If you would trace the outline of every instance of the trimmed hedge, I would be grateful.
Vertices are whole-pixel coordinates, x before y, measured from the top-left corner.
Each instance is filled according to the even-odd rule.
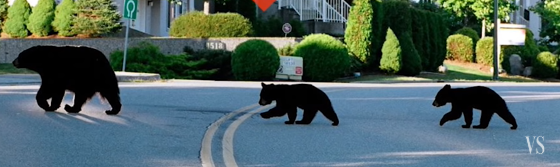
[[[308,81],[317,81],[321,82],[324,81],[329,82],[343,76],[351,71],[351,61],[350,56],[346,47],[341,41],[327,34],[313,34],[305,37],[296,47],[293,56],[302,57],[303,59],[303,80]]]
[[[430,53],[426,52],[425,50],[427,41],[425,32],[428,31],[425,16],[427,12],[423,10],[419,9],[413,8],[411,9],[412,23],[412,39],[414,43],[415,48],[420,56],[421,60],[421,64],[424,68],[429,66],[429,61]]]
[[[198,12],[192,12],[182,15],[175,19],[172,23],[169,31],[169,35],[173,37],[199,38],[222,37],[247,37],[251,34],[252,30],[252,26],[250,21],[246,18],[239,14],[235,13],[221,13],[211,14],[207,15],[202,12],[196,11]]]
[[[456,34],[449,36],[447,40],[447,54],[446,58],[452,60],[456,60],[464,62],[475,62],[473,52],[473,46],[474,46],[472,42],[473,41],[470,37],[460,34]]]
[[[554,78],[557,76],[558,72],[558,56],[550,52],[541,52],[541,53],[537,55],[535,60],[533,64],[533,67],[531,75],[534,77],[539,78]]]
[[[380,25],[373,24],[377,13],[374,8],[378,6],[379,1],[375,0],[354,0],[350,11],[344,40],[350,53],[363,63],[367,65],[367,64],[376,60],[369,60],[370,59],[375,59],[375,53],[374,47],[378,41],[375,32],[378,32]]]
[[[476,59],[477,63],[492,67],[493,67],[493,59],[494,61],[493,54],[493,37],[491,37],[487,36],[479,40],[476,46]],[[501,68],[507,71],[509,71],[509,56],[504,56],[502,53],[499,57],[498,63]]]
[[[454,34],[460,34],[464,35],[468,37],[472,40],[472,43],[475,44],[480,40],[480,36],[477,32],[477,31],[469,27],[463,27],[455,32]],[[473,50],[475,49],[475,45],[473,45]]]
[[[236,80],[249,81],[263,81],[272,80],[276,75],[276,73],[280,65],[280,58],[276,49],[272,44],[267,41],[259,39],[252,39],[244,42],[237,46],[234,51],[231,60],[232,71],[234,76]]]

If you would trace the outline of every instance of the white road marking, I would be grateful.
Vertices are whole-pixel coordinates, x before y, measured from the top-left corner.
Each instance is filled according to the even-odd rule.
[[[233,139],[235,131],[236,131],[240,124],[254,114],[259,112],[265,109],[274,107],[272,106],[274,105],[270,105],[268,106],[259,108],[245,114],[230,124],[230,125],[225,132],[225,133],[222,140],[222,147],[224,163],[225,163],[226,167],[237,167],[237,164],[234,157],[233,150]]]
[[[265,109],[274,107],[276,105],[274,101],[273,103],[267,106],[256,109],[250,112],[248,112],[244,114],[239,118],[231,123],[225,132],[225,133],[222,140],[222,150],[224,162],[226,166],[227,167],[237,167],[237,165],[236,161],[234,157],[233,142],[233,136],[239,125],[252,115]],[[348,89],[334,89],[336,90],[325,91],[325,93],[335,92],[339,91],[350,90]]]
[[[213,161],[211,149],[213,136],[214,136],[217,130],[222,123],[228,119],[242,112],[245,112],[252,109],[259,106],[257,105],[259,104],[252,104],[254,105],[247,106],[227,114],[216,121],[209,126],[203,138],[201,147],[200,156],[202,162],[202,166],[205,167],[213,167],[215,166]]]

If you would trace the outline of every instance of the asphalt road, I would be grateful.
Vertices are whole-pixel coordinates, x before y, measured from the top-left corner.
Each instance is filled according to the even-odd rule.
[[[260,82],[175,81],[168,83],[121,83],[123,110],[118,116],[106,116],[103,111],[109,108],[108,103],[102,103],[97,97],[88,103],[80,114],[68,114],[61,108],[56,112],[46,113],[36,105],[34,96],[39,85],[0,86],[0,166],[187,166],[535,166],[560,165],[560,84],[452,84],[452,87],[487,85],[493,88],[505,98],[519,125],[518,130],[510,130],[508,124],[495,115],[487,130],[462,129],[462,118],[439,127],[439,119],[450,109],[450,105],[439,108],[432,107],[430,102],[444,83],[416,84],[316,84],[330,96],[340,120],[339,127],[332,127],[329,121],[319,113],[311,125],[284,125],[285,117],[266,120],[254,115],[273,106],[257,106]],[[535,141],[530,154],[526,136],[533,142],[537,138],[544,150]],[[473,124],[478,124],[480,113],[475,109]],[[72,104],[72,95],[68,93],[63,104]],[[299,111],[298,120],[303,115]]]

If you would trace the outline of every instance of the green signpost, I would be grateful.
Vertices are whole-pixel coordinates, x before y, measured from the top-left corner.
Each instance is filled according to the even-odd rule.
[[[124,52],[123,59],[123,64],[122,71],[125,72],[126,62],[127,50],[128,42],[128,38],[130,23],[131,18],[132,20],[136,19],[137,15],[137,12],[138,0],[122,0],[124,1],[123,10],[123,17],[126,18],[127,18],[127,22],[125,36]]]

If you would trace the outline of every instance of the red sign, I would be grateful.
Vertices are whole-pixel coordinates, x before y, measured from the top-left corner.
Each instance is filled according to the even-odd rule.
[[[300,75],[304,72],[303,71],[302,67],[296,67],[295,70],[295,74]]]
[[[253,0],[256,4],[263,12],[267,10],[276,0]]]

